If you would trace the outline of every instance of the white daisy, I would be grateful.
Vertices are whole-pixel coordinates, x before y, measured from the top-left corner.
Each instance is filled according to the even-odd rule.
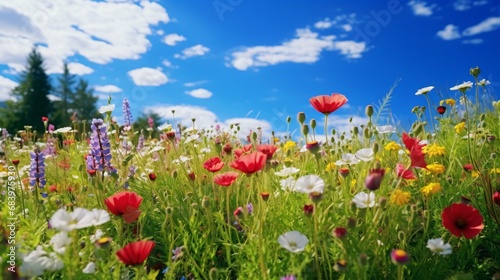
[[[52,237],[49,243],[53,247],[54,251],[60,254],[64,254],[65,252],[66,246],[70,244],[72,240],[68,235],[66,231],[61,231]]]
[[[276,175],[282,177],[288,177],[300,171],[300,169],[293,167],[284,167],[284,168],[277,172],[275,172]]]
[[[344,153],[341,155],[341,159],[336,161],[335,163],[337,166],[346,165],[350,165],[359,163],[359,159],[354,155],[350,153]]]
[[[95,263],[93,262],[89,262],[86,266],[82,271],[83,273],[87,274],[91,274],[95,273]]]
[[[281,189],[285,191],[295,191],[295,188],[296,180],[295,180],[291,177],[289,177],[280,181]]]
[[[102,106],[98,109],[99,113],[104,114],[110,112],[112,112],[115,108],[115,104],[110,104],[108,105]]]
[[[325,185],[325,183],[323,179],[316,175],[307,175],[302,177],[301,177],[296,181],[295,186],[295,190],[302,193],[309,193],[316,192],[323,193]]]
[[[162,125],[157,128],[161,131],[170,131],[172,129],[172,125],[168,123],[166,123]]]
[[[426,247],[430,249],[432,252],[437,253],[443,255],[448,255],[452,253],[452,248],[450,244],[448,243],[444,243],[444,242],[441,238],[437,238],[435,239],[429,239]]]
[[[469,81],[467,82],[463,82],[463,83],[450,88],[450,90],[457,90],[463,92],[464,92],[469,89],[473,86],[473,83]]]
[[[71,131],[73,129],[70,127],[61,127],[63,128],[59,128],[54,131],[56,133],[67,133]]]
[[[376,205],[375,200],[375,194],[372,192],[368,193],[370,194],[363,192],[359,192],[361,193],[356,194],[354,198],[353,197],[352,202],[354,202],[358,208],[370,208]]]
[[[491,84],[490,81],[486,80],[487,79],[483,79],[476,83],[478,86],[483,86],[483,87],[487,85]]]
[[[372,161],[374,157],[374,154],[373,149],[369,148],[359,149],[355,154],[356,158],[357,158],[365,162]]]
[[[427,86],[429,87],[425,87],[418,90],[415,94],[415,95],[419,95],[426,94],[431,91],[434,87],[435,86]]]
[[[92,214],[87,209],[81,208],[75,208],[73,212],[69,213],[64,209],[60,209],[54,213],[50,221],[51,226],[56,229],[63,231],[72,231],[72,230],[84,228],[92,226],[94,218]]]
[[[278,237],[278,243],[284,248],[293,253],[297,253],[303,251],[308,243],[308,238],[303,234],[297,231],[289,231]]]

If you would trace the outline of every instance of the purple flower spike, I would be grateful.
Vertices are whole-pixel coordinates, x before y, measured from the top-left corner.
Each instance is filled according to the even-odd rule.
[[[36,147],[35,151],[30,153],[30,159],[31,157],[30,166],[30,177],[29,175],[30,185],[32,187],[36,185],[40,188],[44,188],[46,184],[45,174],[44,153],[42,152],[37,148]]]
[[[127,126],[131,126],[133,122],[132,116],[128,99],[124,98],[123,101],[123,111],[124,125]]]
[[[91,127],[92,131],[90,142],[90,148],[89,155],[87,158],[87,168],[91,167],[95,170],[102,171],[115,172],[116,170],[111,164],[112,157],[110,147],[110,142],[107,133],[107,127],[102,119],[93,119]]]

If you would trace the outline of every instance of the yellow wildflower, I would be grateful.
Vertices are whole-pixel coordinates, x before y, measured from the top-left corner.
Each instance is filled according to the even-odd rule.
[[[466,124],[465,122],[461,122],[458,124],[454,126],[456,127],[454,127],[457,134],[461,134],[465,128]]]
[[[389,142],[389,143],[385,145],[384,149],[388,151],[397,151],[401,149],[401,146],[394,141],[393,141]]]
[[[283,148],[286,151],[293,149],[295,146],[296,148],[296,143],[293,141],[290,140],[286,142]]]
[[[403,192],[402,190],[398,189],[396,189],[392,194],[390,197],[390,202],[397,205],[401,206],[408,203],[410,198],[410,193],[408,192]]]
[[[331,162],[329,163],[328,163],[325,169],[325,171],[329,172],[335,170],[336,168],[336,167],[335,163]]]
[[[273,144],[276,144],[280,142],[280,139],[278,137],[274,137],[273,140]]]
[[[441,107],[444,103],[450,106],[454,106],[456,103],[457,102],[453,99],[449,98],[450,99],[441,100],[440,103]]]
[[[437,174],[442,174],[444,173],[446,168],[445,167],[444,165],[437,163],[433,163],[435,164],[428,164],[426,170],[424,169],[427,174],[432,174],[430,173]]]
[[[474,170],[472,170],[471,175],[473,178],[476,178],[480,176],[480,173],[478,171]]]
[[[436,193],[440,191],[441,190],[441,186],[440,183],[429,183],[429,184],[421,189],[421,191],[424,195],[428,196]]]
[[[495,174],[500,174],[500,168],[492,168],[490,173],[492,174],[497,173]]]
[[[435,156],[441,156],[445,154],[446,150],[444,146],[441,146],[437,144],[432,144],[424,146],[422,150],[424,154],[426,154],[432,157]]]
[[[357,180],[356,179],[352,179],[351,182],[351,188],[354,188],[356,186],[357,182]]]

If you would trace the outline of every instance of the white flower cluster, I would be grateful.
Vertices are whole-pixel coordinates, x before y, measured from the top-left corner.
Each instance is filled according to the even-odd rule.
[[[48,246],[37,246],[35,250],[21,256],[23,260],[20,270],[22,275],[28,277],[40,276],[46,271],[56,271],[64,268],[64,263],[61,257],[65,254],[67,247],[71,244],[72,240],[67,233],[76,229],[80,229],[103,224],[109,221],[110,217],[108,211],[97,209],[88,210],[83,208],[75,208],[74,212],[68,212],[64,209],[60,209],[54,213],[48,224],[53,228],[61,231],[50,238]],[[95,264],[91,262],[83,270],[84,273],[91,273],[95,272]]]

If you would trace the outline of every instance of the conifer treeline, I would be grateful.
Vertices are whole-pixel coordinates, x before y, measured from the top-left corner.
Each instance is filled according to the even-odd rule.
[[[76,75],[71,74],[66,63],[63,64],[64,69],[62,74],[57,79],[56,85],[52,84],[51,80],[44,67],[44,60],[40,53],[34,47],[27,60],[27,65],[24,71],[20,74],[19,83],[12,91],[13,100],[6,100],[4,108],[0,108],[0,127],[5,128],[11,133],[21,130],[27,125],[32,126],[32,129],[43,133],[44,127],[41,117],[49,117],[49,123],[54,125],[57,128],[68,126],[72,126],[73,121],[89,120],[98,116],[96,105],[98,99],[94,94],[93,88],[89,86],[88,82],[81,78],[77,79]],[[55,96],[51,102],[49,95]]]

